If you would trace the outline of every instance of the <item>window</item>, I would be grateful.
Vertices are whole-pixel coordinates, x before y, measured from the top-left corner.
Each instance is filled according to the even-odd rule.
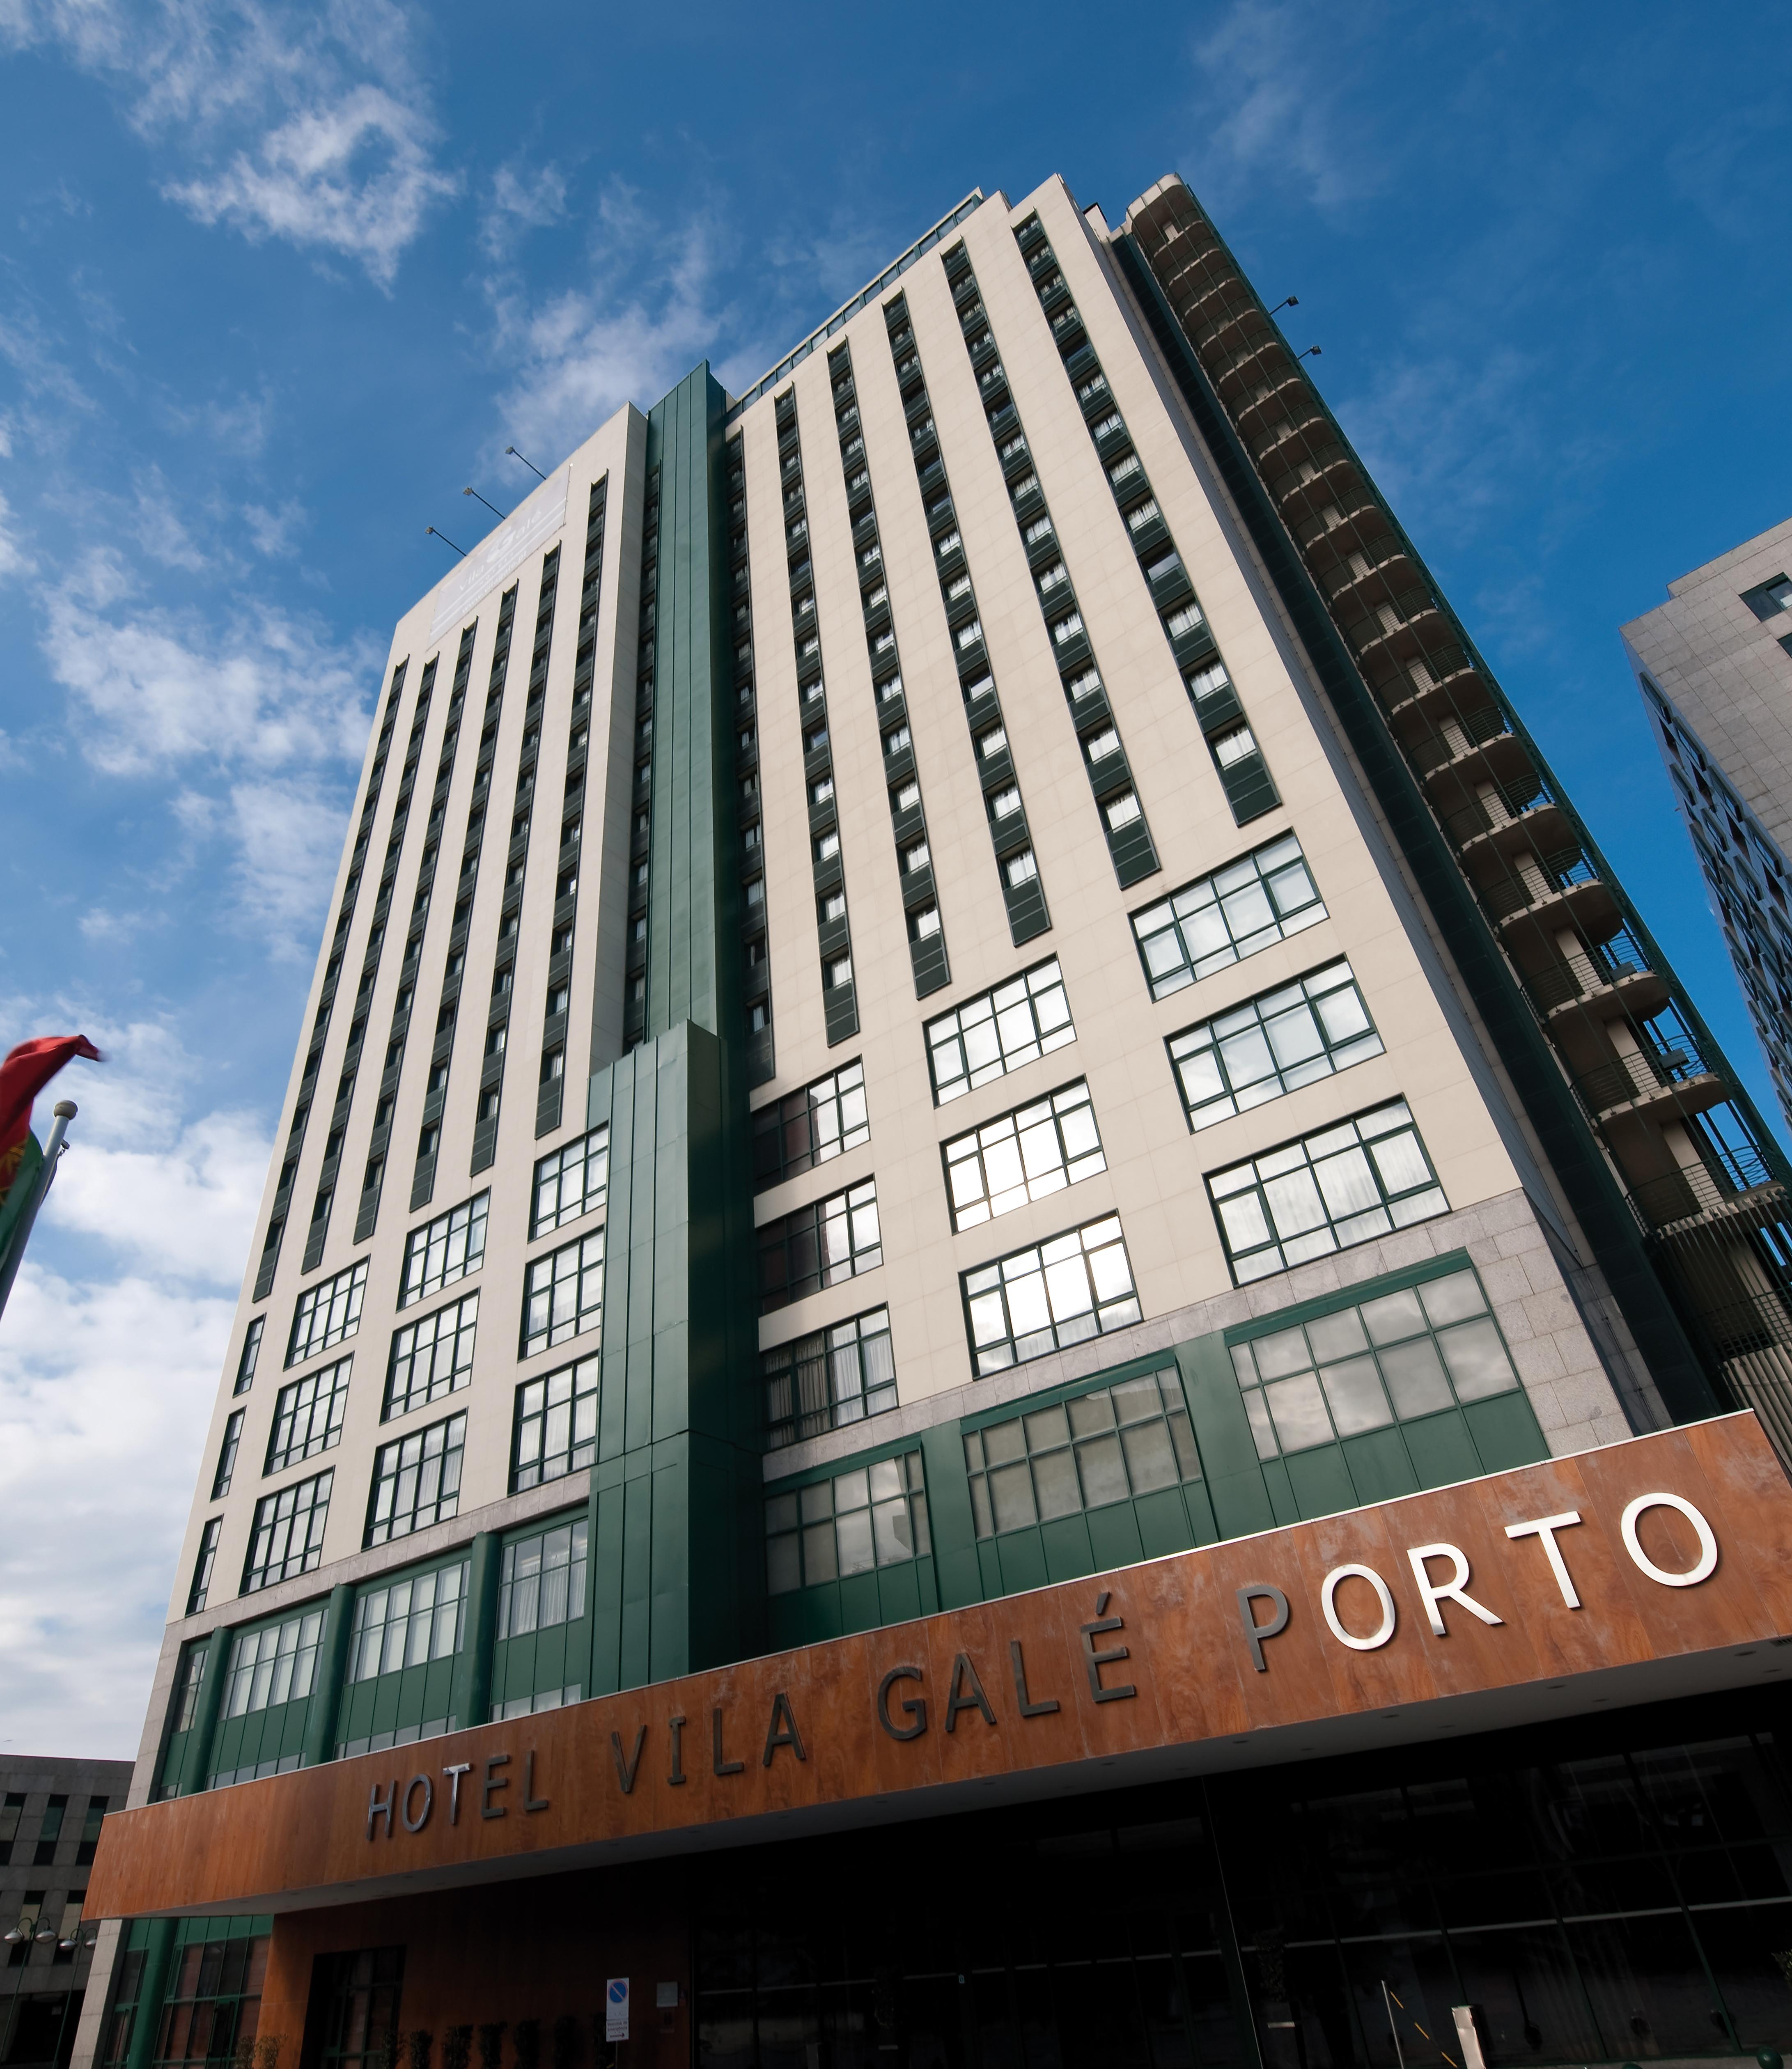
[[[1208,1177],[1207,1185],[1236,1282],[1241,1284],[1449,1210],[1404,1102],[1397,1101]]]
[[[1244,858],[1187,886],[1133,917],[1133,927],[1153,998],[1158,999],[1324,919],[1327,916],[1296,839],[1292,834],[1267,844]]]
[[[367,1274],[367,1260],[364,1259],[330,1278],[303,1291],[298,1299],[285,1364],[289,1368],[353,1335],[358,1327]]]
[[[229,1493],[246,1411],[239,1409],[231,1414],[227,1423],[211,1492],[211,1500],[221,1500]]]
[[[346,1679],[353,1683],[452,1655],[462,1649],[465,1602],[468,1590],[469,1564],[463,1562],[366,1590],[357,1598]]]
[[[352,1359],[344,1359],[284,1386],[278,1394],[263,1473],[277,1472],[340,1443],[347,1402]]]
[[[937,904],[929,904],[910,912],[907,916],[907,933],[911,942],[927,940],[938,934],[941,929],[941,920]]]
[[[478,1269],[483,1261],[490,1193],[484,1192],[410,1232],[407,1240],[399,1308],[406,1307]]]
[[[392,1338],[382,1421],[391,1420],[470,1384],[480,1296],[476,1292],[396,1330]]]
[[[192,1728],[197,1719],[199,1699],[202,1691],[210,1653],[209,1647],[198,1644],[189,1647],[183,1656],[173,1730],[178,1735]]]
[[[238,1634],[233,1643],[222,1704],[224,1716],[232,1718],[307,1697],[312,1692],[325,1613],[320,1607],[255,1631]]]
[[[496,1635],[500,1640],[570,1622],[584,1614],[589,1522],[582,1516],[557,1527],[504,1545]]]
[[[1202,1479],[1200,1463],[1177,1373],[1166,1369],[988,1426],[964,1438],[976,1536],[984,1538]]]
[[[206,1521],[202,1535],[188,1598],[186,1614],[191,1616],[202,1611],[206,1606],[222,1528],[222,1516],[214,1516]]]
[[[320,1563],[334,1472],[328,1471],[259,1499],[256,1506],[241,1592],[247,1594],[314,1569]]]
[[[824,977],[827,988],[838,990],[850,985],[852,979],[852,965],[850,955],[831,959],[825,965]]]
[[[520,1355],[526,1358],[601,1324],[605,1231],[601,1227],[587,1236],[531,1261],[527,1269]]]
[[[916,1451],[770,1498],[765,1504],[767,1592],[776,1594],[930,1555],[931,1549],[921,1455]]]
[[[1018,889],[1023,884],[1036,879],[1038,874],[1035,856],[1030,847],[1007,859],[1002,866],[1004,881],[1009,888]]]
[[[763,1190],[868,1141],[869,1128],[862,1065],[855,1060],[801,1090],[756,1109],[753,1116],[755,1188]]]
[[[1058,960],[1053,957],[927,1023],[925,1031],[936,1105],[942,1104],[1075,1040],[1076,1035]]]
[[[1384,1051],[1349,964],[1342,958],[1301,979],[1247,1002],[1237,1009],[1170,1038],[1167,1045],[1191,1128],[1198,1130]]]
[[[22,1814],[26,1804],[26,1794],[22,1792],[8,1792],[0,1809],[0,1861],[9,1861],[11,1845],[16,1838]]]
[[[1264,1460],[1515,1390],[1520,1385],[1475,1271],[1465,1269],[1297,1324],[1256,1335],[1231,1346],[1231,1355],[1259,1454]]]
[[[874,1180],[806,1206],[761,1226],[758,1231],[760,1312],[767,1313],[816,1291],[876,1267],[883,1263]]]
[[[255,1374],[264,1328],[265,1314],[252,1317],[247,1330],[233,1391],[239,1396],[249,1390]]]
[[[838,856],[841,847],[838,830],[831,830],[814,842],[814,859],[818,863],[825,863]]]
[[[888,1309],[880,1308],[762,1353],[760,1366],[765,1386],[769,1445],[775,1449],[896,1407],[897,1396]]]
[[[1080,1080],[1028,1105],[998,1116],[980,1128],[945,1142],[943,1151],[954,1230],[961,1232],[1106,1169],[1087,1081]]]
[[[524,1384],[516,1390],[511,1492],[520,1492],[591,1464],[597,1429],[599,1359],[595,1356]]]
[[[364,1542],[369,1546],[387,1542],[457,1513],[467,1418],[463,1412],[380,1447],[377,1452]]]
[[[1792,609],[1792,581],[1782,573],[1741,595],[1741,599],[1761,622],[1768,622],[1783,612]]]
[[[1138,820],[1141,815],[1141,808],[1135,792],[1129,789],[1106,802],[1103,806],[1104,816],[1109,831],[1116,833],[1124,826]]]
[[[36,1866],[54,1865],[56,1847],[60,1837],[69,1798],[64,1793],[49,1795],[42,1818],[33,1863]]]
[[[1119,1220],[1111,1216],[961,1275],[976,1372],[982,1376],[1140,1320],[1141,1316]]]
[[[76,1866],[92,1866],[104,1815],[109,1806],[109,1797],[95,1796],[89,1798],[86,1806],[76,1856]]]

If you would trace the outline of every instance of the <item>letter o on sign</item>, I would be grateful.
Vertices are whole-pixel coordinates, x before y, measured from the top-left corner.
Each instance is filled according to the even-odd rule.
[[[1685,1588],[1702,1581],[1715,1572],[1720,1555],[1715,1534],[1702,1513],[1684,1498],[1670,1492],[1657,1492],[1637,1496],[1625,1507],[1621,1519],[1621,1536],[1628,1554],[1640,1571],[1659,1585]],[[1643,1514],[1655,1508],[1668,1508],[1684,1516],[1692,1525],[1700,1543],[1700,1557],[1693,1566],[1683,1573],[1672,1573],[1655,1564],[1643,1551],[1639,1540],[1637,1525]]]
[[[428,1775],[421,1773],[413,1777],[406,1785],[402,1805],[401,1815],[405,1829],[412,1834],[421,1830],[428,1822],[433,1806],[433,1782]],[[422,1793],[421,1805],[415,1817],[412,1815],[419,1789]]]
[[[1345,1647],[1361,1652],[1378,1649],[1390,1641],[1396,1627],[1396,1610],[1388,1585],[1375,1570],[1363,1565],[1349,1564],[1335,1568],[1325,1577],[1321,1593],[1322,1614],[1333,1636]],[[1334,1596],[1341,1581],[1353,1577],[1365,1580],[1374,1590],[1381,1606],[1382,1619],[1378,1629],[1368,1637],[1356,1637],[1345,1629],[1337,1613]]]

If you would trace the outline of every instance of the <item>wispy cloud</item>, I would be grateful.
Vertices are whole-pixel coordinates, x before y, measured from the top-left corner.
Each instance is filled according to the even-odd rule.
[[[500,166],[494,176],[489,196],[481,216],[480,243],[488,258],[496,260],[505,255],[516,226],[546,227],[565,217],[568,188],[565,176],[551,162],[531,172],[512,162]]]
[[[3,1742],[30,1751],[53,1742],[72,1753],[126,1757],[134,1752],[147,1683],[161,1638],[194,1458],[203,1438],[271,1149],[259,1121],[226,1110],[184,1124],[178,1117],[198,1065],[165,1026],[155,1021],[115,1026],[67,1002],[17,1002],[4,1039],[46,1025],[84,1026],[108,1054],[104,1066],[77,1067],[57,1083],[82,1108],[35,1243],[10,1300],[0,1352],[0,1503],[10,1524],[0,1550],[0,1680],[8,1690]]]
[[[494,354],[521,369],[497,406],[507,433],[527,448],[560,455],[582,441],[626,402],[651,402],[691,368],[726,327],[727,311],[718,304],[709,226],[699,218],[668,232],[650,222],[632,191],[615,187],[600,202],[593,287],[566,291],[536,306],[515,282],[494,284],[490,292],[495,320]]]
[[[205,224],[227,222],[254,240],[271,237],[340,255],[359,263],[377,284],[389,290],[403,251],[418,237],[430,210],[459,191],[459,177],[435,162],[441,136],[410,60],[409,19],[393,0],[338,0],[315,10],[241,0],[9,0],[0,9],[0,41],[59,47],[77,67],[109,80],[128,96],[131,124],[146,139],[187,161],[161,190]]]

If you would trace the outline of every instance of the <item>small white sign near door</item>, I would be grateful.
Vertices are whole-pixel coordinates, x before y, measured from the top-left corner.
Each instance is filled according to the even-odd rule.
[[[629,2038],[629,1978],[610,1978],[606,1981],[605,2038],[610,2042]]]

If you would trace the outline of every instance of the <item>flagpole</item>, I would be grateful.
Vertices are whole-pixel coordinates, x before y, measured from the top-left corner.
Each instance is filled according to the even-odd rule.
[[[76,1102],[59,1100],[53,1108],[53,1124],[45,1143],[41,1165],[35,1181],[34,1194],[22,1211],[5,1259],[0,1262],[0,1316],[3,1313],[39,1212],[49,1190],[61,1155],[64,1153],[68,1122],[79,1113]]]

